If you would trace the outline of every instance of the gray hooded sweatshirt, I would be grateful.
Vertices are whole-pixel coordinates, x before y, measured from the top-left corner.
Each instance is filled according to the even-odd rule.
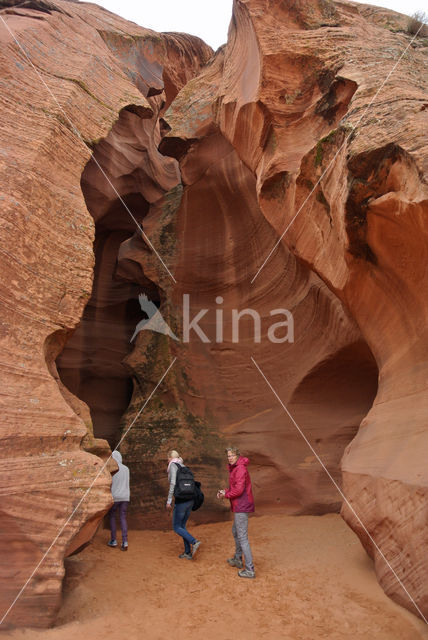
[[[119,466],[119,470],[113,475],[112,480],[111,491],[114,501],[115,502],[130,501],[129,474],[129,469],[126,465],[122,464],[122,458],[121,453],[115,450],[112,454],[112,456]]]

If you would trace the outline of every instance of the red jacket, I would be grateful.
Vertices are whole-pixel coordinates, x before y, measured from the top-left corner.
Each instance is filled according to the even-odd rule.
[[[249,464],[249,459],[244,457],[239,457],[234,465],[229,465],[229,489],[226,490],[225,497],[230,499],[232,512],[243,513],[254,512],[255,509],[250,476],[246,466]]]

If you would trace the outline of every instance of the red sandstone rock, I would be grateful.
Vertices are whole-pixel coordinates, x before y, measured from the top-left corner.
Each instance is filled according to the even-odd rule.
[[[170,316],[181,334],[180,319],[183,293],[190,295],[190,314],[193,318],[201,308],[209,311],[199,325],[212,343],[202,343],[193,333],[189,345],[168,344],[167,337],[139,335],[135,349],[126,361],[138,380],[141,391],[136,390],[129,411],[123,421],[124,426],[133,421],[148,392],[152,388],[175,354],[174,376],[163,388],[160,400],[154,399],[133,426],[124,443],[134,474],[136,494],[130,522],[141,525],[159,525],[159,507],[164,503],[165,479],[165,451],[175,443],[204,482],[207,503],[199,518],[212,519],[224,515],[224,511],[215,500],[215,488],[225,481],[224,446],[232,439],[240,444],[253,460],[258,513],[271,512],[273,508],[293,513],[324,512],[340,506],[334,487],[323,484],[323,491],[318,491],[320,469],[315,459],[308,460],[308,452],[273,396],[268,393],[251,361],[251,355],[256,358],[280,393],[287,401],[312,370],[327,360],[329,372],[349,383],[353,399],[329,428],[342,434],[335,439],[325,432],[320,438],[326,441],[327,464],[336,475],[344,444],[355,434],[359,422],[370,406],[376,389],[376,368],[368,351],[356,357],[356,362],[366,362],[369,374],[364,372],[368,382],[364,389],[355,388],[351,376],[340,363],[340,350],[358,341],[359,332],[326,287],[284,248],[269,267],[257,287],[251,288],[248,276],[248,263],[255,263],[274,241],[275,235],[261,215],[257,201],[255,178],[222,136],[212,134],[208,139],[194,144],[182,163],[186,184],[175,221],[177,238],[187,239],[176,247],[174,274],[178,284],[170,286]],[[267,338],[271,309],[285,308],[293,310],[299,345],[271,344]],[[232,343],[231,310],[247,308],[255,309],[263,319],[261,344],[255,344],[251,322],[241,322],[239,344]],[[137,261],[144,271],[146,263],[143,245],[129,242],[119,258]],[[216,345],[215,314],[220,305],[223,313],[224,340]],[[320,435],[316,411],[322,409],[313,402],[309,436],[314,439]],[[164,444],[161,448],[152,441],[155,433]],[[154,358],[156,362],[155,373],[147,374]],[[215,304],[218,296],[222,298],[221,305]]]
[[[428,476],[425,462],[427,446],[426,363],[427,346],[426,247],[427,190],[422,172],[426,164],[427,139],[424,134],[423,43],[416,40],[409,48],[411,37],[394,31],[405,26],[404,16],[353,3],[319,4],[270,2],[268,12],[262,0],[236,0],[229,41],[222,61],[223,71],[210,107],[216,124],[256,176],[258,200],[262,212],[275,232],[271,247],[291,224],[281,243],[253,284],[255,292],[264,278],[271,279],[275,262],[286,246],[325,281],[332,292],[346,305],[375,357],[380,371],[380,383],[375,402],[342,460],[345,494],[421,611],[427,614],[426,538],[425,533]],[[193,98],[187,86],[165,117],[172,128],[163,144],[167,152],[182,139],[188,146],[207,137],[207,88],[202,77],[193,81]],[[390,596],[414,612],[413,604],[345,503],[342,515],[359,534],[374,560],[380,582]],[[202,96],[201,117],[182,123],[183,110],[197,109]],[[407,51],[377,98],[376,92],[407,46]],[[262,251],[250,277],[254,276],[270,250]]]
[[[6,611],[100,470],[103,460],[83,451],[82,446],[106,459],[108,443],[93,438],[91,420],[87,406],[71,394],[58,378],[55,360],[78,323],[92,293],[94,222],[86,207],[80,184],[81,175],[96,143],[125,120],[150,119],[162,101],[164,71],[167,77],[169,100],[213,52],[200,40],[187,36],[163,36],[129,23],[97,6],[64,1],[46,2],[39,0],[27,7],[2,4],[1,16],[24,49],[39,75],[2,21],[0,25],[2,84],[0,100],[2,116],[1,151],[2,194],[1,287],[2,321],[1,343],[2,415],[1,549],[3,570],[0,588],[0,617]],[[102,471],[87,498],[76,511],[3,624],[45,626],[51,623],[59,606],[64,557],[88,542],[111,502],[109,471]],[[153,167],[155,182],[149,187],[155,195],[166,189],[157,166]],[[147,127],[145,135],[152,149],[156,141]],[[163,167],[173,163],[161,158]],[[78,348],[73,354],[78,367]]]
[[[420,75],[410,64],[423,59],[417,45],[391,80],[396,83],[349,138],[378,84],[380,74],[410,40],[387,29],[404,24],[402,15],[351,3],[292,3],[236,0],[229,42],[193,81],[212,53],[200,40],[181,34],[157,34],[131,24],[95,6],[57,0],[40,10],[7,8],[6,18],[90,148],[83,144],[10,37],[0,57],[9,88],[1,97],[4,117],[9,123],[2,147],[19,150],[6,159],[9,165],[4,247],[13,246],[5,255],[2,299],[10,306],[4,317],[5,459],[5,496],[2,541],[13,531],[15,564],[20,567],[3,591],[6,607],[93,475],[88,468],[101,462],[79,448],[83,437],[88,450],[105,455],[106,445],[92,441],[91,431],[115,444],[130,424],[134,424],[121,448],[133,475],[132,525],[159,526],[166,490],[166,450],[178,447],[203,482],[208,501],[200,518],[222,518],[226,512],[213,498],[215,489],[226,480],[222,448],[233,440],[250,456],[258,512],[321,513],[339,508],[341,499],[309,448],[254,367],[253,356],[338,483],[341,455],[345,493],[387,557],[396,555],[393,566],[420,607],[426,611],[423,523],[426,512],[426,473],[421,461],[426,447],[426,407],[423,403],[426,311],[423,307],[424,189],[420,176],[424,154]],[[38,573],[8,618],[11,623],[42,625],[50,622],[58,605],[63,556],[85,545],[109,503],[109,474],[105,473]],[[191,294],[191,315],[203,307],[209,310],[200,324],[212,343],[192,338],[188,346],[142,330],[133,346],[128,341],[142,315],[135,298],[141,290],[154,300],[176,334],[182,336],[182,294]],[[296,343],[277,345],[267,340],[271,309],[287,307],[294,313]],[[381,583],[391,596],[409,608],[413,607],[349,511],[343,513],[374,558]],[[242,321],[239,344],[231,340],[231,312],[250,307],[262,317],[262,341],[254,344],[251,323]],[[255,274],[338,150],[339,155],[253,283]],[[141,415],[140,411],[174,356],[178,360]],[[225,340],[216,343],[215,315],[222,308]],[[119,195],[144,228],[144,240],[120,202]],[[95,219],[95,272],[91,294],[93,223]],[[96,159],[116,189],[97,172]],[[377,387],[377,366],[381,373],[378,395],[370,411]],[[394,522],[393,536],[384,524]]]

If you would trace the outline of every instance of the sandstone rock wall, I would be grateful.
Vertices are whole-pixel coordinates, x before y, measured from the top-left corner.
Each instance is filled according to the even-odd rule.
[[[151,95],[162,92],[162,71],[167,67],[170,98],[211,54],[210,48],[196,38],[176,36],[163,37],[125,21],[96,6],[64,1],[2,4],[0,26],[2,83],[0,99],[2,119],[0,164],[2,173],[1,280],[2,329],[1,334],[2,425],[1,436],[2,477],[1,530],[2,573],[0,589],[0,616],[4,614],[73,511],[78,508],[3,623],[43,627],[52,622],[60,603],[63,557],[88,542],[111,502],[109,469],[102,471],[82,505],[78,503],[102,466],[107,444],[94,440],[89,412],[79,399],[72,396],[58,378],[55,361],[81,317],[91,295],[94,261],[94,221],[87,209],[80,184],[82,173],[92,154],[92,147],[105,137],[124,112],[131,118],[152,118]],[[82,445],[95,452],[97,456],[84,452]],[[148,68],[152,73],[144,86]]]
[[[424,43],[405,34],[404,16],[352,3],[265,2],[260,0],[237,0],[216,94],[208,105],[204,75],[189,84],[164,116],[172,128],[163,144],[165,151],[191,153],[196,140],[201,146],[207,138],[209,115],[255,177],[258,204],[279,245],[263,268],[267,252],[261,250],[252,275],[255,292],[265,277],[275,283],[275,262],[287,246],[298,259],[321,278],[354,318],[380,369],[379,388],[374,404],[342,459],[345,495],[421,610],[427,614],[426,571],[423,566],[427,548],[425,532],[428,476],[425,461],[427,446],[427,342],[426,253],[427,241],[426,128],[425,95],[421,72],[426,60]],[[415,607],[347,505],[343,505],[341,513],[362,539],[374,559],[378,576],[387,593],[415,613]],[[182,123],[183,113],[198,110],[200,120]],[[389,71],[393,71],[378,96],[377,91]]]
[[[203,483],[207,498],[201,519],[220,519],[228,514],[214,499],[216,488],[226,482],[223,448],[227,442],[237,443],[250,458],[258,512],[321,513],[341,508],[340,496],[254,366],[255,359],[337,482],[342,483],[346,496],[422,611],[426,612],[425,528],[427,475],[423,461],[426,448],[426,184],[423,177],[426,148],[421,67],[425,58],[419,40],[412,45],[378,97],[379,80],[408,44],[402,15],[348,2],[281,2],[277,0],[235,0],[228,42],[216,55],[198,39],[184,34],[158,34],[129,23],[92,4],[40,0],[25,8],[13,1],[1,13],[46,83],[46,87],[6,28],[0,24],[5,88],[0,97],[4,122],[1,160],[8,169],[2,204],[2,305],[3,457],[2,548],[10,567],[0,601],[5,611],[92,480],[109,447],[131,427],[121,448],[132,475],[131,526],[160,527],[166,491],[166,451],[179,448]],[[50,624],[59,605],[63,557],[86,544],[110,504],[110,474],[105,470],[8,617],[7,622],[39,626]],[[183,339],[183,294],[189,295],[191,317],[206,308],[200,326],[208,341],[193,335],[188,343],[143,330],[129,342],[142,313],[136,298],[143,292],[156,304],[176,335]],[[396,601],[416,611],[350,509],[343,505],[342,512],[372,556],[381,585]],[[274,344],[269,337],[273,309],[288,308],[294,317],[294,343]],[[238,342],[233,339],[232,312],[252,308],[261,318],[261,342],[255,342],[252,318],[241,319]],[[147,399],[174,358],[173,368],[146,407]],[[7,547],[11,530],[16,545]]]

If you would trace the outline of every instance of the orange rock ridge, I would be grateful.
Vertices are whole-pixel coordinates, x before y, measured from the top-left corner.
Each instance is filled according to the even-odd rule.
[[[268,3],[252,0],[234,2],[234,18],[224,54],[223,72],[212,105],[213,121],[256,177],[258,204],[281,244],[253,283],[256,288],[285,247],[322,279],[355,320],[379,367],[379,387],[373,404],[341,462],[345,495],[397,574],[393,574],[347,504],[343,504],[342,513],[374,559],[377,575],[386,593],[415,613],[409,593],[423,614],[427,615],[426,565],[427,474],[425,460],[427,448],[427,325],[426,268],[427,242],[426,135],[425,96],[421,73],[424,63],[424,43],[404,34],[404,16],[354,3]],[[190,131],[180,121],[184,99],[188,111],[188,86],[183,100],[180,94],[165,117],[173,128],[163,143],[169,150],[174,139],[199,140],[206,135],[208,106],[203,102],[201,121]],[[207,94],[203,75],[193,81],[193,105]],[[255,277],[267,253],[263,251],[251,275]],[[397,582],[398,575],[408,592]]]
[[[39,562],[44,561],[5,619],[3,625],[46,626],[52,623],[60,605],[64,557],[88,542],[111,503],[109,467],[96,476],[109,452],[107,442],[94,439],[88,407],[70,393],[58,377],[56,359],[79,322],[92,293],[94,222],[86,207],[80,184],[82,173],[98,141],[106,136],[117,121],[128,118],[149,119],[158,111],[163,85],[163,69],[168,80],[168,101],[193,76],[213,53],[200,39],[176,33],[163,36],[124,20],[95,5],[62,1],[48,2],[41,0],[26,7],[15,2],[2,3],[0,31],[1,47],[2,89],[0,99],[2,115],[1,149],[2,185],[1,297],[2,311],[1,357],[2,387],[2,469],[1,544],[3,569],[0,591],[0,609],[2,617]],[[163,181],[160,170],[155,178],[162,193]],[[44,555],[57,535],[61,534],[44,560]],[[95,480],[87,499],[78,503]],[[74,509],[78,509],[65,528],[61,530]]]
[[[0,62],[6,83],[0,98],[5,126],[1,134],[3,174],[2,305],[3,454],[2,549],[10,571],[0,586],[0,608],[5,611],[96,475],[108,453],[132,422],[121,450],[132,474],[131,527],[161,527],[166,488],[165,453],[171,446],[178,447],[204,484],[207,505],[198,515],[201,522],[225,518],[224,508],[215,501],[215,489],[226,481],[222,449],[233,440],[250,457],[258,513],[318,514],[340,510],[374,560],[377,577],[387,594],[416,614],[415,607],[251,361],[255,359],[424,615],[428,614],[426,566],[427,473],[423,458],[427,448],[426,210],[423,66],[424,45],[416,38],[378,95],[379,85],[410,42],[401,14],[351,2],[235,0],[227,44],[215,53],[197,38],[183,34],[155,34],[88,3],[38,0],[26,9],[12,2],[0,12],[48,86],[52,95],[2,24]],[[110,504],[110,472],[105,469],[4,623],[38,626],[51,625],[59,606],[64,557],[87,543]],[[177,343],[162,335],[142,331],[131,346],[129,339],[142,315],[136,298],[143,290],[158,306],[175,333],[182,336],[182,294],[190,294],[190,315],[208,309],[200,325],[212,342]],[[267,340],[271,309],[288,308],[294,316],[295,342],[278,345]],[[231,311],[247,307],[260,313],[262,341],[254,344],[252,322],[241,321],[239,344],[232,341]],[[142,414],[138,413],[174,357],[175,365]],[[224,340],[216,342],[215,318],[223,311]]]

